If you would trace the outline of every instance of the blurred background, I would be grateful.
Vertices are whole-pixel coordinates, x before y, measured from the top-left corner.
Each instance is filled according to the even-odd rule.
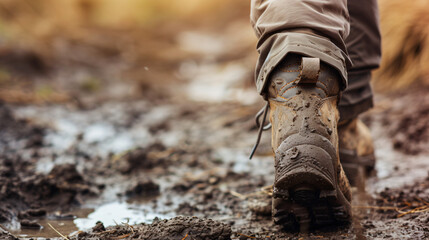
[[[81,100],[113,98],[155,97],[159,98],[170,96],[163,86],[197,80],[190,88],[201,92],[200,85],[213,85],[215,81],[222,81],[217,90],[210,93],[197,93],[190,98],[199,98],[201,94],[209,94],[208,98],[212,100],[225,97],[234,98],[233,93],[224,93],[226,85],[236,85],[241,88],[243,84],[251,86],[252,69],[255,61],[255,39],[248,21],[249,3],[242,1],[204,1],[190,0],[185,3],[165,0],[154,1],[128,0],[51,0],[29,1],[1,0],[0,5],[0,72],[1,100],[8,102],[64,102],[73,98]]]
[[[147,97],[172,97],[164,86],[179,83],[189,83],[188,88],[181,92],[194,99],[205,98],[210,101],[222,100],[227,101],[235,99],[243,94],[253,96],[252,74],[256,57],[255,48],[256,40],[249,23],[249,1],[212,0],[208,1],[187,0],[185,5],[182,1],[114,0],[0,0],[0,99],[7,102],[23,103],[60,102],[75,100],[91,102],[95,99]],[[428,85],[429,39],[429,1],[421,0],[408,4],[398,0],[381,0],[380,4],[383,45],[383,61],[381,69],[375,73],[374,85],[378,91],[395,90],[415,84]],[[207,86],[214,91],[202,93]],[[257,99],[250,96],[249,103],[254,103]]]

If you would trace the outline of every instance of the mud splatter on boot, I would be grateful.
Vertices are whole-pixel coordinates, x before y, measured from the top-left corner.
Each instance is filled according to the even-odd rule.
[[[349,184],[339,161],[337,125],[339,117],[337,107],[340,91],[340,76],[336,70],[314,58],[303,58],[298,55],[291,54],[286,57],[271,76],[271,84],[268,90],[268,99],[270,107],[270,121],[272,125],[272,146],[275,153],[275,180],[273,190],[273,198],[272,213],[275,223],[283,225],[285,228],[304,232],[325,225],[336,225],[349,222],[351,217],[351,193]]]

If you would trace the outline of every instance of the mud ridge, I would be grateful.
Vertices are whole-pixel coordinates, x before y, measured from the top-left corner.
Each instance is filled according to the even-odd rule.
[[[123,225],[105,228],[99,223],[96,228],[91,231],[93,232],[82,232],[70,239],[81,240],[95,238],[100,240],[117,238],[122,239],[140,239],[163,240],[191,239],[198,240],[213,239],[226,240],[231,239],[232,232],[231,227],[226,224],[213,220],[194,217],[187,217],[180,216],[166,220],[156,220],[151,224],[143,224],[131,226],[127,225]]]

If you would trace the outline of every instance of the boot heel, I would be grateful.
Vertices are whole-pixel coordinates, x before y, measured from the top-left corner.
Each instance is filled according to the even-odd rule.
[[[286,139],[279,147],[275,157],[276,165],[276,176],[282,176],[275,179],[273,190],[273,218],[275,223],[283,225],[287,229],[297,231],[306,232],[318,226],[337,224],[345,224],[349,222],[351,208],[350,204],[343,195],[336,182],[336,171],[333,158],[334,154],[333,146],[328,142],[323,140],[323,136],[315,135],[305,139],[299,135],[292,135],[291,138]]]
[[[335,180],[335,170],[333,165],[331,156],[323,149],[317,146],[311,145],[299,145],[279,154],[276,154],[276,176],[282,176],[276,180],[274,185],[279,194],[286,189],[292,189],[302,185],[317,186],[319,190],[335,190],[336,183]]]

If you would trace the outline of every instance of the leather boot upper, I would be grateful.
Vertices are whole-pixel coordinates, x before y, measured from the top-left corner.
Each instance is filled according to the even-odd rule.
[[[275,151],[280,144],[286,137],[299,132],[303,134],[306,132],[317,133],[331,140],[332,143],[338,144],[336,132],[337,122],[339,118],[337,107],[339,91],[339,81],[340,77],[337,72],[327,65],[323,63],[320,64],[320,72],[316,84],[296,84],[299,78],[301,61],[301,56],[297,55],[291,54],[281,63],[271,77],[271,83],[268,90],[268,98],[270,105],[270,120],[273,126],[272,139],[273,150]]]
[[[322,136],[330,141],[336,152],[333,162],[335,169],[336,180],[347,199],[351,200],[351,194],[349,184],[339,161],[337,125],[339,118],[337,107],[340,91],[340,77],[338,73],[328,65],[322,62],[320,65],[320,72],[317,77],[317,82],[313,83],[299,83],[302,70],[301,61],[302,57],[298,55],[290,54],[282,62],[273,73],[271,77],[271,83],[268,90],[268,99],[270,107],[270,121],[272,125],[272,146],[274,151],[290,136],[294,134],[299,134],[303,136],[311,136],[311,134],[316,134]]]

